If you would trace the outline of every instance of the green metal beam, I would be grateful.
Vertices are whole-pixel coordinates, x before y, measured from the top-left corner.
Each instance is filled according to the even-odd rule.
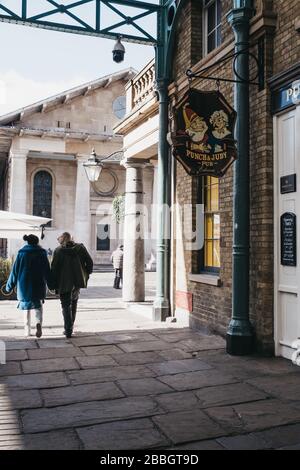
[[[161,5],[135,0],[79,0],[66,5],[53,0],[45,0],[49,5],[49,9],[45,11],[45,7],[40,7],[40,10],[33,15],[29,15],[30,7],[36,4],[36,0],[19,0],[19,6],[10,9],[0,1],[0,22],[4,22],[63,32],[93,36],[96,36],[109,39],[115,39],[121,36],[124,41],[148,45],[157,45],[157,37],[142,27],[137,22],[139,19],[155,15],[154,21],[161,9]],[[112,11],[120,17],[120,21],[112,24],[106,27],[102,26],[102,6],[106,7]],[[86,21],[78,11],[75,13],[73,9],[85,5],[94,10],[94,16],[92,24]],[[120,9],[120,7],[128,7],[136,9],[136,14],[127,16],[126,11]],[[132,26],[132,34],[123,34],[120,29],[125,26]],[[57,14],[61,14],[61,21],[57,22]],[[74,25],[67,24],[70,19],[74,21]]]

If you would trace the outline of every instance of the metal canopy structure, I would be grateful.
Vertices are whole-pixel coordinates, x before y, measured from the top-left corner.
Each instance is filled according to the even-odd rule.
[[[15,0],[13,7],[11,1],[0,0],[0,21],[51,30],[101,37],[111,39],[121,36],[124,41],[132,42],[149,45],[157,45],[157,34],[150,33],[152,20],[148,22],[147,28],[141,26],[138,21],[142,19],[151,17],[157,24],[157,14],[160,15],[162,6],[154,3],[135,0],[81,0],[75,1],[69,4],[52,0],[44,0],[40,3],[35,0]],[[115,23],[105,26],[104,21],[103,9],[109,10],[117,19]],[[127,26],[132,27],[133,34],[122,33],[122,28]],[[88,19],[80,7],[88,5],[90,14]]]

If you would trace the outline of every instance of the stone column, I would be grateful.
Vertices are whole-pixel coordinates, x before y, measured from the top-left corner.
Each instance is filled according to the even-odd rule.
[[[145,299],[145,270],[144,245],[143,198],[143,169],[148,162],[133,160],[129,160],[122,163],[126,170],[125,216],[124,223],[124,251],[123,284],[123,300],[127,302],[143,302]]]
[[[158,161],[156,160],[151,161],[151,162],[154,168],[153,185],[152,197],[151,220],[151,254],[153,255],[152,262],[152,269],[156,271],[156,261],[157,239],[157,193]]]
[[[28,150],[13,150],[10,154],[9,190],[9,210],[13,212],[26,214],[27,210],[27,158]],[[8,256],[15,256],[17,252],[23,244],[22,237],[20,237],[20,240],[8,240]]]
[[[87,161],[89,157],[88,155],[78,155],[77,160],[78,164],[77,169],[76,192],[75,201],[74,224],[74,237],[75,241],[79,243],[83,243],[90,252],[91,249],[91,225],[90,202],[90,183],[88,179],[84,168],[83,163]]]
[[[18,150],[10,153],[10,174],[9,197],[9,210],[13,212],[22,213],[26,213],[27,207],[27,158],[28,150]]]

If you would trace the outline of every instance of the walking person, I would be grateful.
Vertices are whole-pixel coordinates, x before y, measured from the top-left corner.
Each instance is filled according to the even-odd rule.
[[[69,233],[65,232],[57,239],[60,245],[54,252],[51,267],[51,272],[53,281],[54,289],[59,293],[64,321],[64,334],[68,339],[72,336],[77,310],[77,305],[81,287],[86,289],[89,277],[93,270],[93,261],[84,245],[75,243]]]
[[[119,245],[117,249],[112,253],[111,260],[113,264],[114,270],[115,268],[114,288],[116,289],[120,289],[120,283],[122,282],[123,285],[123,260],[124,254],[123,249],[123,245]]]
[[[19,301],[18,308],[24,311],[24,322],[25,336],[31,336],[31,311],[33,310],[35,314],[36,336],[39,339],[42,335],[43,311],[43,304],[46,297],[46,285],[51,283],[50,267],[46,252],[43,248],[39,246],[39,237],[32,235],[25,235],[22,239],[28,243],[18,253],[8,280],[6,286],[6,291],[11,292],[17,285],[17,297]]]

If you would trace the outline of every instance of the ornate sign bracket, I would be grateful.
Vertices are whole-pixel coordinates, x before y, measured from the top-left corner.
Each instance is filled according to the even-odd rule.
[[[250,51],[250,48],[246,48],[228,55],[209,66],[202,69],[197,72],[193,72],[190,68],[185,72],[190,82],[193,79],[212,80],[217,82],[224,82],[245,84],[258,86],[260,91],[265,88],[264,59],[264,54],[265,46],[264,37],[250,47],[257,46],[257,55]],[[237,70],[237,62],[239,58],[245,54],[254,60],[256,65],[257,70],[255,76],[249,80],[239,74]],[[208,74],[209,70],[227,62],[232,61],[232,68],[235,79],[229,78],[224,78],[213,76]]]

